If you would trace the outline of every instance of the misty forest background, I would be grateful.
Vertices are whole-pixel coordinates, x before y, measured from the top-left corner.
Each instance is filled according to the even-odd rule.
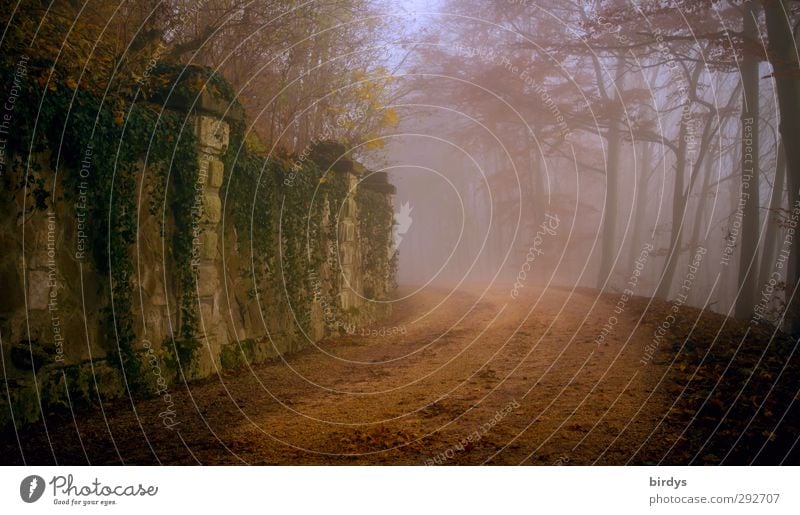
[[[457,418],[467,434],[484,390],[499,392],[487,418],[504,409],[515,432],[488,434],[460,455],[465,463],[503,462],[720,463],[732,456],[740,463],[797,461],[797,363],[795,334],[800,333],[800,251],[795,230],[800,216],[800,2],[795,0],[297,0],[190,0],[56,1],[5,2],[0,39],[1,97],[17,99],[15,127],[0,123],[0,135],[15,141],[16,156],[5,153],[3,185],[19,209],[19,226],[57,202],[44,171],[26,163],[27,154],[41,151],[21,135],[35,134],[41,110],[48,142],[70,141],[67,122],[87,135],[124,133],[118,149],[128,160],[131,186],[143,145],[155,133],[136,120],[154,121],[178,76],[200,97],[204,92],[242,110],[245,164],[226,161],[227,178],[244,167],[259,186],[262,169],[291,170],[321,141],[335,141],[366,170],[387,173],[392,186],[382,182],[378,226],[390,226],[392,209],[397,291],[390,292],[396,333],[357,344],[322,327],[324,353],[296,358],[322,383],[369,385],[388,393],[415,384],[407,399],[344,395],[342,407],[280,367],[258,369],[258,380],[273,381],[279,394],[315,408],[315,425],[271,404],[243,373],[224,378],[243,392],[235,403],[219,404],[211,380],[198,386],[230,448],[220,451],[200,424],[186,423],[181,447],[169,433],[153,431],[170,462],[193,462],[182,453],[191,447],[207,464],[232,459],[232,448],[257,462],[330,462],[365,455],[364,462],[421,463],[461,437],[437,432]],[[227,421],[252,405],[266,428],[279,426],[315,451],[301,455]],[[107,162],[94,164],[125,201],[121,235],[94,221],[103,248],[108,237],[128,254],[137,230],[114,174]],[[249,225],[236,235],[258,236],[257,211],[276,207],[276,192],[248,200],[254,187],[242,186],[234,206]],[[140,421],[122,409],[116,420],[136,463],[152,459],[131,428]],[[564,413],[539,418],[580,374],[587,394],[555,405]],[[195,166],[193,152],[171,160],[170,126],[159,128],[169,166]],[[519,348],[490,372],[484,367],[505,348],[504,329]],[[616,399],[595,388],[607,377],[592,375],[607,358]],[[372,252],[382,264],[389,236],[377,229]],[[349,369],[338,360],[320,361],[338,352],[373,369]],[[184,412],[204,417],[187,382]],[[65,162],[79,163],[84,149],[64,144]],[[298,264],[295,292],[313,307]],[[115,276],[100,267],[115,289],[133,284],[128,276]],[[474,378],[477,385],[455,401],[446,396]],[[81,442],[62,452],[90,460]],[[536,422],[541,422],[517,448],[507,446]],[[399,426],[371,428],[373,414]],[[305,206],[304,189],[292,189],[296,206]],[[467,336],[480,342],[466,354],[460,346]],[[51,97],[76,110],[53,112]],[[475,361],[448,369],[452,355]],[[341,428],[362,416],[368,429]],[[533,389],[551,371],[552,388]],[[115,462],[108,449],[99,449],[100,462]],[[295,215],[292,228],[300,235],[307,226]],[[446,403],[425,397],[441,387]],[[100,419],[86,424],[104,435]],[[414,363],[404,368],[393,363],[402,357]],[[50,445],[47,434],[33,455]],[[654,364],[664,375],[642,371]],[[345,423],[322,424],[345,415]],[[345,187],[327,185],[344,196]]]
[[[797,27],[797,2],[738,2],[716,1],[666,2],[457,2],[444,2],[436,32],[431,29],[415,44],[418,56],[412,68],[413,102],[438,105],[426,120],[461,146],[461,172],[448,175],[464,193],[474,229],[466,234],[460,266],[454,266],[450,278],[456,281],[476,258],[473,275],[514,279],[546,210],[570,221],[560,250],[541,257],[534,272],[540,282],[622,291],[648,244],[654,246],[635,293],[674,301],[698,250],[703,253],[701,272],[688,292],[688,304],[745,319],[778,322],[796,319],[786,301],[794,296],[796,252],[792,246],[798,188],[795,150],[798,71],[793,35]],[[444,184],[424,194],[439,199],[423,219],[437,226],[423,237],[409,239],[414,256],[439,240],[444,251],[459,232],[458,203]],[[437,170],[450,170],[453,161],[435,146],[427,155]],[[434,264],[421,265],[425,272],[402,267],[401,279],[433,274]],[[410,130],[422,117],[400,117]]]
[[[545,211],[567,220],[559,234],[565,245],[543,257],[531,273],[539,282],[621,291],[646,243],[654,246],[636,294],[672,299],[698,246],[708,249],[699,283],[689,292],[688,303],[745,319],[757,315],[775,323],[794,324],[797,317],[786,303],[792,296],[798,252],[791,246],[792,214],[800,186],[800,147],[795,144],[800,103],[796,40],[798,1],[757,1],[478,1],[382,3],[364,0],[290,3],[254,0],[138,1],[120,2],[20,2],[4,12],[3,50],[6,67],[16,66],[14,48],[28,55],[41,84],[57,82],[103,95],[105,104],[118,106],[120,120],[131,97],[145,99],[163,83],[141,80],[167,64],[208,66],[227,79],[249,115],[247,146],[270,156],[289,158],[323,135],[346,143],[374,166],[386,165],[399,190],[397,205],[408,204],[417,223],[403,239],[399,275],[400,283],[514,281]]]

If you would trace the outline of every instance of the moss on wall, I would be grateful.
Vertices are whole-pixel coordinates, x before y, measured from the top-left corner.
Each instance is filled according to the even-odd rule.
[[[51,212],[58,219],[61,248],[54,267],[64,288],[56,288],[66,328],[66,357],[54,354],[55,342],[36,326],[49,324],[47,308],[40,306],[36,314],[25,313],[22,278],[35,265],[46,278],[45,268],[34,259],[21,269],[16,258],[1,260],[0,276],[15,289],[0,307],[0,329],[18,341],[4,341],[3,356],[11,366],[7,379],[9,390],[0,402],[11,400],[11,407],[0,406],[0,427],[10,422],[10,408],[17,424],[35,421],[45,411],[95,405],[99,400],[153,394],[154,371],[168,380],[198,377],[187,373],[210,348],[201,333],[200,315],[205,329],[224,336],[212,358],[220,370],[232,370],[299,349],[328,332],[320,306],[323,300],[338,320],[353,320],[359,313],[337,309],[341,292],[335,251],[342,206],[350,194],[365,217],[359,218],[358,232],[366,238],[356,259],[364,289],[385,296],[393,208],[387,195],[371,191],[350,191],[349,166],[322,167],[310,159],[287,162],[265,157],[245,146],[244,125],[240,115],[225,117],[231,128],[230,143],[222,156],[225,175],[219,193],[223,208],[219,238],[228,258],[214,264],[231,292],[225,310],[236,313],[233,320],[216,305],[203,306],[198,297],[198,277],[192,266],[193,226],[203,223],[193,209],[200,148],[193,119],[199,114],[220,116],[241,111],[225,81],[203,68],[160,68],[152,75],[166,85],[146,99],[136,90],[110,104],[81,89],[56,82],[45,88],[33,63],[27,76],[14,78],[14,69],[0,69],[0,96],[14,83],[29,98],[15,104],[15,129],[4,146],[5,166],[1,181],[6,209],[15,220],[4,224],[0,231],[11,235],[17,224],[27,224],[29,237],[41,241]],[[86,261],[75,256],[78,212],[85,218]],[[165,329],[153,335],[146,331],[147,316],[154,316]],[[35,338],[24,328],[32,321],[37,330]],[[86,291],[87,280],[97,291]],[[142,234],[143,227],[158,234]],[[141,280],[142,270],[152,279]],[[34,367],[38,383],[32,381]]]

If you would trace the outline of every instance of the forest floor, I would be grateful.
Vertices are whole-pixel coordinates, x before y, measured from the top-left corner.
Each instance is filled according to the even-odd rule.
[[[21,450],[13,433],[2,438],[3,463],[22,463],[22,450],[27,464],[195,464],[692,464],[800,463],[799,359],[792,339],[708,312],[682,307],[666,338],[649,358],[654,332],[670,313],[671,305],[636,297],[615,314],[619,295],[583,290],[526,288],[525,296],[512,300],[507,289],[468,289],[453,291],[428,289],[396,304],[391,318],[370,328],[387,335],[357,335],[331,339],[285,358],[187,385],[172,385],[177,425],[170,430],[161,423],[162,398],[107,403],[88,412],[48,416],[46,437],[41,423],[20,430]],[[609,327],[600,346],[596,341],[605,326]]]

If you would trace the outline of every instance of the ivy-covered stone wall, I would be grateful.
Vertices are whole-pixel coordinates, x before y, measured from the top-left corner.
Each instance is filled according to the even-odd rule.
[[[126,396],[164,395],[170,385],[236,369],[303,348],[325,337],[351,332],[386,314],[394,270],[390,254],[392,221],[391,187],[380,174],[373,174],[351,158],[342,145],[320,141],[301,158],[270,159],[245,145],[245,118],[226,82],[204,68],[154,70],[152,77],[164,86],[147,97],[133,93],[128,101],[111,105],[85,91],[56,83],[46,87],[34,77],[15,69],[0,70],[1,96],[28,96],[10,111],[12,131],[1,131],[3,201],[0,205],[0,285],[0,351],[4,391],[0,397],[0,426],[29,424],[51,411],[81,409]]]

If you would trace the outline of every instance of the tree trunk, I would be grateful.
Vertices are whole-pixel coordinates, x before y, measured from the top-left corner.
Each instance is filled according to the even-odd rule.
[[[603,215],[602,239],[601,243],[602,249],[600,266],[597,285],[598,289],[602,289],[613,271],[613,264],[616,252],[618,248],[616,240],[616,230],[618,203],[618,173],[621,138],[620,131],[622,100],[616,93],[613,97],[615,104],[615,108],[612,113],[606,137],[608,150],[606,157],[606,190]],[[617,58],[616,69],[615,87],[617,91],[623,91],[622,83],[625,63],[625,58],[621,56]]]
[[[529,183],[532,194],[530,197],[533,203],[533,220],[540,224],[544,218],[545,208],[547,204],[547,196],[545,195],[544,178],[544,164],[540,153],[538,147],[534,147],[530,152],[530,158],[531,162],[529,178]]]
[[[700,242],[700,232],[705,221],[707,202],[705,197],[708,193],[711,177],[713,174],[713,162],[710,155],[705,159],[704,168],[704,174],[702,187],[700,191],[698,204],[695,213],[695,218],[691,236],[689,240],[691,249],[696,248]]]
[[[787,183],[789,190],[789,207],[792,208],[798,199],[798,186],[800,186],[800,146],[795,141],[800,131],[800,66],[798,62],[790,16],[791,6],[790,0],[765,0],[764,5],[769,43],[769,59],[773,69],[773,75],[778,96],[780,119],[779,131],[785,148],[787,167]],[[791,250],[795,271],[787,282],[788,286],[787,298],[792,297],[786,313],[787,326],[792,333],[800,333],[800,300],[797,294],[793,296],[796,279],[796,271],[800,269],[800,249],[796,244]]]
[[[691,235],[689,240],[690,244],[690,249],[696,249],[700,244],[700,233],[703,226],[705,224],[706,210],[708,204],[706,197],[709,190],[710,181],[713,174],[713,161],[711,157],[707,155],[704,163],[703,182],[700,192],[698,202],[695,213],[695,218]],[[696,299],[702,305],[705,294],[699,288],[693,288],[689,295],[690,303]]]
[[[640,254],[639,244],[641,240],[640,236],[645,216],[645,208],[647,204],[647,191],[648,177],[652,164],[651,143],[644,143],[643,145],[641,158],[639,162],[637,189],[634,200],[635,204],[634,209],[634,223],[631,235],[628,263],[631,267]]]
[[[674,276],[682,251],[681,246],[683,231],[683,222],[688,200],[689,191],[686,191],[685,180],[687,165],[693,164],[689,169],[694,177],[695,167],[699,166],[700,162],[692,164],[688,157],[690,139],[696,142],[696,133],[690,133],[688,122],[691,116],[691,112],[682,112],[678,135],[678,144],[676,152],[675,178],[673,186],[672,221],[670,239],[662,275],[654,297],[668,300]],[[689,90],[684,109],[691,109],[691,99],[695,97],[699,79],[704,67],[701,63],[697,63],[689,78],[687,77]],[[702,156],[706,154],[710,138],[709,132],[712,125],[706,124],[698,155]]]
[[[762,253],[758,284],[761,288],[768,282],[773,270],[775,263],[775,256],[779,234],[777,221],[771,221],[769,218],[780,210],[782,204],[786,169],[785,171],[786,164],[783,144],[781,143],[778,148],[776,170],[770,200],[769,210],[766,216],[766,229]]]
[[[757,295],[758,245],[760,233],[759,161],[759,58],[754,50],[758,43],[757,19],[758,11],[754,2],[745,2],[743,17],[743,29],[744,49],[742,62],[740,68],[743,90],[743,102],[741,116],[742,127],[741,166],[741,175],[743,216],[740,237],[740,254],[738,270],[738,292],[735,305],[735,317],[745,319],[752,317]]]
[[[675,176],[673,186],[672,224],[669,245],[667,252],[664,268],[655,296],[664,300],[668,300],[674,275],[681,252],[681,248],[683,217],[686,206],[686,195],[684,189],[684,177],[687,159],[687,125],[682,119],[679,131],[679,143],[676,158]]]

